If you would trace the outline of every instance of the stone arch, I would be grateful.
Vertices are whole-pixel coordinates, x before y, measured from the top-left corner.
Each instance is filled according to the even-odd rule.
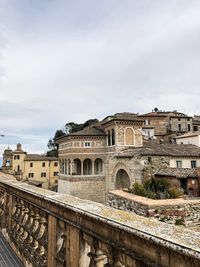
[[[97,158],[94,163],[94,173],[95,175],[100,174],[104,173],[103,172],[103,162],[101,158]]]
[[[134,145],[135,143],[135,134],[133,129],[131,128],[126,128],[125,131],[125,145]]]
[[[123,169],[119,169],[116,174],[115,185],[115,189],[129,188],[130,186],[130,178],[127,172]]]
[[[79,159],[74,159],[74,169],[75,175],[81,175],[81,160]]]
[[[83,174],[86,175],[91,175],[92,173],[92,160],[90,159],[85,159],[83,163]]]

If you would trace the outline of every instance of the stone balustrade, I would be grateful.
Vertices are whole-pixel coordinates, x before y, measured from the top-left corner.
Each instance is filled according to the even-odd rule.
[[[162,223],[155,220],[142,217],[122,211],[116,210],[97,203],[58,193],[34,187],[14,180],[0,178],[0,227],[1,231],[17,254],[24,263],[25,266],[38,266],[59,267],[63,266],[74,267],[178,267],[195,267],[200,266],[200,233],[196,233],[186,229]]]

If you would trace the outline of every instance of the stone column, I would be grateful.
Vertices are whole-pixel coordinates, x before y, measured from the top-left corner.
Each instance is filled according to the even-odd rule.
[[[66,159],[66,172],[65,172],[67,176],[68,174],[68,159]]]
[[[67,236],[66,251],[66,266],[77,267],[79,266],[80,254],[80,238],[79,240],[80,235],[79,230],[76,228],[72,226],[68,226],[67,231],[66,238]]]
[[[56,234],[57,222],[56,218],[51,215],[49,215],[48,220],[48,250],[47,261],[47,265],[48,267],[52,267],[56,266],[56,255],[57,245]]]
[[[81,174],[83,177],[83,160],[81,160]]]
[[[92,175],[96,174],[95,173],[95,169],[94,171],[95,167],[94,160],[92,160]]]
[[[63,173],[64,175],[65,173],[65,159],[63,159],[63,164],[64,162],[63,166],[64,164]]]

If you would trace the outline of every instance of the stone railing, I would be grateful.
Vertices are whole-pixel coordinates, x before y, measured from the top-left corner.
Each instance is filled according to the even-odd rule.
[[[0,179],[0,230],[23,262],[25,266],[38,266],[59,267],[63,266],[72,267],[148,267],[180,267],[197,267],[200,263],[200,249],[199,245],[200,233],[196,233],[189,230],[162,223],[122,211],[115,210],[106,206],[88,201],[38,188],[12,180]]]

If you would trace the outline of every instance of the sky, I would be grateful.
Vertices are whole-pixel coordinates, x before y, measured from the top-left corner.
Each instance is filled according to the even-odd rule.
[[[200,0],[169,0],[165,1],[155,0],[36,0],[0,0],[0,133],[6,136],[0,138],[0,154],[9,145],[12,149],[18,141],[23,144],[24,149],[30,153],[41,153],[46,151],[49,138],[53,137],[56,129],[62,129],[67,122],[74,121],[80,123],[92,118],[102,119],[108,115],[118,112],[132,112],[146,113],[157,107],[162,110],[176,110],[184,112],[190,115],[200,114],[199,98],[200,94]]]

